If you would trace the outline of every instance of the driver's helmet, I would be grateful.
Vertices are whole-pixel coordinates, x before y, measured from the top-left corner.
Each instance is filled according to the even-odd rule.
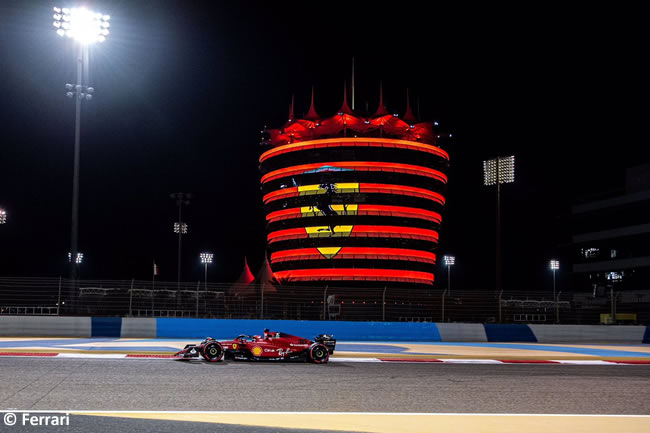
[[[272,338],[272,334],[268,328],[266,328],[263,333],[264,339],[268,339]]]

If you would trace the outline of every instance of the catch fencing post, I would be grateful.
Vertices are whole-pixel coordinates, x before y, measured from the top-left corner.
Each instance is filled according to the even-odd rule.
[[[499,293],[498,302],[499,319],[499,323],[503,322],[502,321],[502,304],[501,300],[503,291],[502,289]]]
[[[260,319],[263,319],[264,313],[264,285],[263,283],[260,287],[261,304],[260,313]]]
[[[323,297],[323,320],[327,320],[327,307],[328,309],[327,300],[327,295],[328,285],[326,285],[324,290]]]
[[[129,306],[129,317],[132,317],[132,302],[133,292],[134,278],[132,278],[130,289]]]
[[[383,291],[382,300],[382,321],[385,321],[385,311],[386,301],[385,303],[386,297],[386,293],[387,287],[385,286]]]
[[[198,318],[199,304],[199,295],[200,281],[201,280],[197,281],[196,298],[196,309],[195,314],[196,318]]]
[[[58,293],[57,312],[57,316],[58,316],[60,312],[61,298],[61,288],[62,278],[60,275],[59,280],[58,289]]]
[[[441,322],[443,322],[444,324],[445,314],[445,297],[448,290],[449,289],[445,289],[443,292],[442,297],[442,315]]]
[[[561,323],[559,321],[559,301],[560,295],[562,292],[560,291],[557,295],[555,302],[556,311],[556,315],[555,322],[557,324]]]

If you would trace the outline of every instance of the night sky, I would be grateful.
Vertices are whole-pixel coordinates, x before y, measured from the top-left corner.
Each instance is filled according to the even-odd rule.
[[[567,209],[576,199],[622,188],[625,167],[648,160],[643,151],[648,139],[638,133],[647,108],[647,48],[641,45],[647,36],[638,11],[555,8],[550,4],[528,9],[499,9],[494,5],[478,9],[447,10],[434,5],[423,11],[421,2],[398,2],[392,7],[379,2],[226,2],[120,1],[85,2],[88,7],[111,15],[111,32],[106,42],[91,47],[90,84],[96,88],[95,98],[83,108],[81,147],[80,249],[85,255],[80,277],[91,279],[150,279],[154,257],[161,270],[160,280],[176,281],[177,238],[171,229],[178,213],[170,192],[191,192],[195,197],[183,213],[190,229],[183,243],[183,277],[189,281],[203,278],[199,252],[212,251],[216,260],[209,270],[209,281],[234,281],[241,271],[245,255],[254,273],[263,260],[265,239],[257,163],[261,128],[283,125],[294,93],[298,117],[307,111],[313,85],[318,113],[332,116],[341,104],[344,80],[350,82],[352,57],[356,61],[356,108],[375,112],[381,79],[388,111],[404,113],[407,88],[414,108],[423,120],[439,120],[442,130],[455,136],[446,147],[451,157],[447,208],[443,218],[439,254],[455,254],[454,285],[460,289],[491,289],[494,283],[495,191],[482,185],[482,159],[514,153],[516,160],[516,183],[502,187],[504,289],[540,289],[550,284],[549,259],[563,255],[561,245],[568,240]],[[56,2],[0,0],[0,207],[7,211],[7,224],[0,226],[0,276],[67,276],[66,256],[69,251],[75,102],[65,97],[64,83],[75,81],[73,43],[57,36],[52,25],[52,6],[72,6]]]

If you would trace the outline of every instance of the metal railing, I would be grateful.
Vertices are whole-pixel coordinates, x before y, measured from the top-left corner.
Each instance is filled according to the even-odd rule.
[[[276,285],[239,285],[231,283],[210,283],[198,282],[186,283],[132,280],[69,280],[61,278],[0,278],[0,315],[63,315],[145,317],[176,317],[195,318],[329,320],[365,321],[441,322],[496,323],[542,323],[593,324],[604,323],[650,324],[650,290],[641,290],[634,293],[611,293],[603,297],[594,297],[592,293],[559,293],[555,300],[550,292],[519,291],[483,291],[455,290],[451,296],[446,290],[426,289],[419,290],[395,287],[362,288],[323,286],[319,287],[282,284]],[[605,323],[602,315],[609,315]]]

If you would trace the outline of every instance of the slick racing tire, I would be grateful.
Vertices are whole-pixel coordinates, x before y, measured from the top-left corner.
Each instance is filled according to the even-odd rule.
[[[310,361],[319,364],[323,364],[328,362],[329,358],[329,352],[326,346],[320,343],[316,343],[311,345],[308,352]]]
[[[224,355],[224,351],[221,345],[217,342],[212,342],[205,345],[202,352],[202,356],[209,362],[217,362],[221,360]]]

